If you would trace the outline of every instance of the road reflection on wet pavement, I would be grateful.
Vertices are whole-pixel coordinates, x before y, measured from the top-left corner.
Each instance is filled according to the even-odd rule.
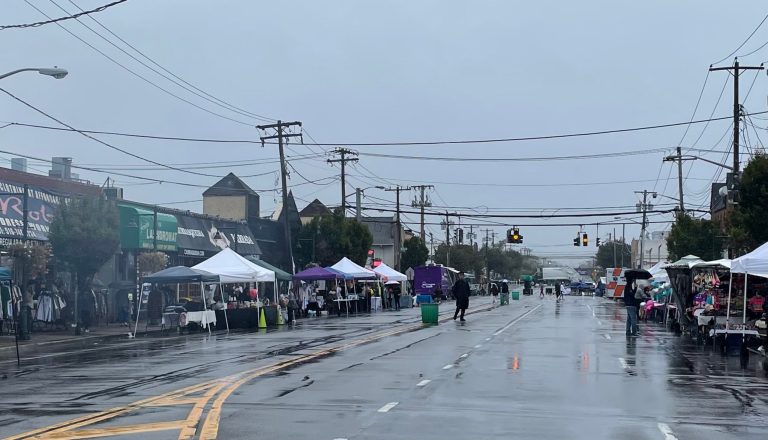
[[[641,325],[641,337],[627,339],[624,335],[624,308],[602,298],[568,297],[560,304],[550,298],[524,297],[521,301],[469,315],[465,324],[448,318],[436,326],[424,327],[418,323],[418,309],[345,319],[307,321],[292,329],[263,333],[114,342],[106,349],[42,358],[17,372],[11,364],[0,365],[9,377],[0,382],[5,396],[0,406],[3,437],[61,424],[37,434],[71,438],[119,436],[126,438],[444,439],[448,438],[633,439],[762,439],[768,437],[768,383],[764,359],[754,355],[745,369],[738,360],[672,334],[654,324]],[[472,306],[487,306],[487,298],[473,298]],[[450,315],[450,303],[440,310]]]

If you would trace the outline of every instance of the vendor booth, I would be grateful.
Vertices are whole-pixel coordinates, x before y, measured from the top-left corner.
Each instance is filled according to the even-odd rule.
[[[344,279],[341,275],[335,272],[322,267],[312,267],[293,275],[293,280],[298,283],[293,284],[298,291],[298,297],[301,310],[308,316],[319,316],[323,310],[327,310],[325,302],[327,290],[326,285],[334,281],[338,281]],[[322,290],[317,288],[322,286]]]
[[[365,303],[368,299],[363,295],[358,294],[356,288],[355,281],[360,280],[378,280],[378,274],[355,263],[345,256],[338,262],[326,269],[338,273],[344,281],[344,288],[341,292],[337,292],[333,301],[337,304],[339,314],[341,310],[341,303],[345,303],[346,314],[349,315],[350,303],[353,303],[357,312],[360,301]],[[349,292],[350,284],[353,289],[352,293]]]
[[[163,314],[163,326],[167,320],[181,327],[192,323],[196,323],[210,332],[210,326],[216,324],[216,316],[213,310],[207,310],[208,300],[204,286],[206,284],[220,282],[220,276],[202,270],[180,266],[174,266],[160,271],[143,278],[143,283],[160,284],[183,284],[200,283],[201,303],[190,302],[185,305],[167,307]],[[137,314],[134,331],[132,336],[136,336],[141,309]]]
[[[766,285],[765,281],[768,277],[768,242],[753,251],[731,261],[731,273],[728,292],[729,304],[725,329],[715,331],[717,335],[723,334],[726,339],[731,335],[739,335],[741,339],[742,355],[746,356],[747,338],[760,338],[761,335],[758,330],[758,322],[762,323],[761,328],[765,330],[764,304],[766,293]],[[733,297],[735,288],[743,286],[743,295],[740,299],[740,307],[741,322],[731,309],[731,299],[734,299],[734,306],[737,302]],[[742,274],[743,284],[734,281],[734,274]],[[751,286],[749,276],[753,277]]]
[[[380,276],[381,281],[387,285],[397,285],[400,289],[400,307],[413,307],[413,298],[409,295],[406,294],[405,285],[408,279],[407,275],[397,271],[384,263],[373,269],[373,271]],[[372,310],[374,310],[373,305],[372,306]]]
[[[219,276],[220,280],[219,288],[224,299],[223,284],[270,283],[276,284],[276,276],[275,272],[252,262],[227,247],[207,260],[194,266],[193,269],[203,270]],[[242,297],[235,296],[226,299],[226,310],[245,310],[240,312],[232,312],[233,316],[238,315],[237,327],[251,327],[254,322],[258,324],[260,309],[267,299],[258,294],[259,289],[252,288],[246,292],[239,286]],[[264,308],[266,325],[278,324],[280,311],[278,307],[277,289],[273,291],[272,305]],[[225,314],[220,310],[218,314]]]

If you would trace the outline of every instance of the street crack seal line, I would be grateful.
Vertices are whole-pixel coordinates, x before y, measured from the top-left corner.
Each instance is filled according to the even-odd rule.
[[[512,326],[532,313],[538,309],[543,305],[541,303],[530,310],[526,312],[522,315],[516,318],[500,329],[493,334],[493,336],[498,336]],[[491,339],[489,337],[486,341]]]
[[[229,376],[212,383],[200,384],[145,399],[123,406],[110,409],[6,438],[9,440],[15,440],[31,438],[40,439],[64,438],[72,439],[102,437],[180,429],[179,439],[192,438],[197,432],[197,427],[211,398],[218,396],[213,402],[200,430],[200,440],[212,440],[217,438],[221,410],[224,403],[238,387],[263,375],[298,365],[351,348],[389,337],[425,328],[421,323],[414,323],[348,342],[338,346],[325,349],[296,358],[257,368]],[[190,405],[194,405],[186,419],[182,420],[103,428],[79,429],[150,407]],[[475,313],[490,310],[490,308],[479,308],[468,313]],[[189,394],[205,392],[202,396],[189,398]],[[440,321],[444,322],[453,318],[449,316]]]

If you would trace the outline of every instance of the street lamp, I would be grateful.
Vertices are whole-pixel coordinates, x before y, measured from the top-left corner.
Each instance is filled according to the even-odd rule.
[[[55,66],[52,68],[25,68],[19,69],[0,75],[0,80],[10,76],[14,75],[18,73],[29,71],[34,71],[39,73],[43,75],[50,76],[56,79],[61,79],[67,76],[68,72],[66,69],[60,68]]]

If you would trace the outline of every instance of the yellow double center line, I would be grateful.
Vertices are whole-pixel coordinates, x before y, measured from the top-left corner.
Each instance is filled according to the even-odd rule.
[[[209,382],[184,388],[122,406],[73,419],[68,421],[9,437],[6,440],[35,439],[85,439],[171,430],[180,430],[178,438],[182,440],[193,439],[198,432],[200,440],[216,440],[222,408],[227,399],[241,386],[261,376],[298,365],[306,362],[388,337],[416,330],[423,327],[421,322],[402,326],[364,338],[354,340],[292,359],[253,369]],[[158,407],[188,406],[193,405],[185,420],[180,420],[100,428],[91,426],[144,409]],[[203,422],[198,431],[198,427],[207,406],[214,396],[216,397],[207,413]],[[475,313],[492,309],[492,307],[483,307],[469,313]],[[449,315],[439,320],[447,322],[453,318]]]

